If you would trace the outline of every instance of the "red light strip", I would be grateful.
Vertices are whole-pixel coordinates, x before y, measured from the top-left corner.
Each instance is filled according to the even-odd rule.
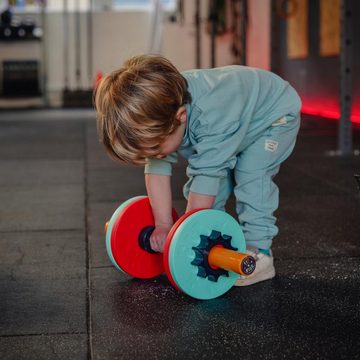
[[[305,104],[300,111],[305,114],[314,115],[326,118],[339,120],[340,116],[340,112],[338,110],[330,109],[325,109],[320,106],[309,106]],[[353,112],[351,116],[351,121],[355,123],[360,123],[360,115]]]

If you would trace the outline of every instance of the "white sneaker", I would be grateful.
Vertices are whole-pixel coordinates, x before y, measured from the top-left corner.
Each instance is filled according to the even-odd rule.
[[[266,255],[261,252],[256,247],[248,246],[246,253],[247,253],[255,258],[256,262],[256,266],[255,270],[252,274],[248,276],[244,276],[240,275],[239,279],[236,281],[235,286],[246,286],[250,285],[266,280],[273,278],[275,275],[275,269],[273,263],[273,257],[271,249],[270,252],[270,256]]]

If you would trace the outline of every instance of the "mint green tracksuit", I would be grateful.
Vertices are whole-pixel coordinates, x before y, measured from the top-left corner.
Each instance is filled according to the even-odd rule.
[[[190,180],[184,185],[184,194],[187,199],[189,191],[201,194],[216,196],[214,208],[223,209],[228,198],[233,190],[236,198],[236,209],[247,244],[269,250],[273,238],[278,232],[273,213],[278,207],[279,191],[272,178],[278,173],[280,165],[291,153],[294,147],[300,124],[300,113],[301,101],[295,90],[285,81],[271,72],[243,66],[229,66],[213,69],[184,71],[182,75],[186,78],[192,99],[191,103],[186,105],[187,115],[187,126],[182,143],[178,151],[163,159],[149,159],[144,172],[171,176],[171,164],[176,162],[177,152],[188,160],[187,174]]]

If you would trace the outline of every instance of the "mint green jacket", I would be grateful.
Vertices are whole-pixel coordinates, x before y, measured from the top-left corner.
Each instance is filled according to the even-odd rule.
[[[229,169],[234,169],[237,159],[237,155],[260,136],[277,120],[284,116],[289,120],[295,119],[301,109],[301,101],[297,93],[289,84],[274,73],[249,67],[233,65],[219,68],[199,70],[190,70],[182,73],[188,83],[188,89],[192,97],[191,103],[186,105],[187,115],[187,125],[182,143],[178,150],[164,159],[148,159],[145,169],[145,173],[165,175],[171,175],[172,163],[176,162],[178,153],[188,160],[187,175],[193,178],[190,191],[207,195],[216,195],[218,191],[220,180],[228,175]]]

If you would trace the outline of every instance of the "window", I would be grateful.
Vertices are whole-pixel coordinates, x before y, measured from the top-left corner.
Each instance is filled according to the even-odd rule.
[[[154,1],[152,0],[113,0],[113,6],[115,9],[124,10],[122,9],[131,10],[141,10],[148,9],[152,8]],[[167,11],[175,11],[176,9],[177,1],[175,0],[160,0],[162,5],[163,9]]]

